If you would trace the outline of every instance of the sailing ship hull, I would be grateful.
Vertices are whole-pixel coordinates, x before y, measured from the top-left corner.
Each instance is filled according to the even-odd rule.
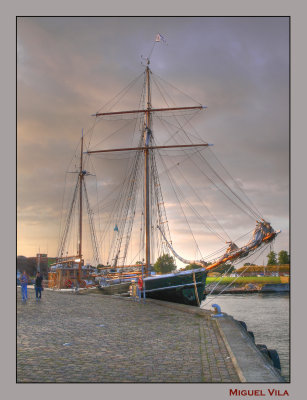
[[[189,305],[198,306],[205,297],[204,293],[206,281],[207,271],[203,269],[196,270],[184,271],[177,273],[159,276],[144,278],[145,291],[146,297],[149,298],[172,302]],[[194,281],[193,272],[195,277],[195,283]]]

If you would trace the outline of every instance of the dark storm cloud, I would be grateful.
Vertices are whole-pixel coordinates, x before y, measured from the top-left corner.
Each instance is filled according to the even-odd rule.
[[[20,252],[30,256],[37,250],[38,242],[44,234],[51,254],[56,254],[58,228],[54,222],[60,213],[64,175],[80,137],[82,126],[86,130],[92,124],[90,116],[144,70],[139,56],[149,54],[156,32],[166,35],[168,45],[155,46],[151,66],[154,72],[209,108],[204,115],[195,119],[195,125],[200,136],[214,145],[214,152],[266,218],[285,232],[276,244],[277,249],[288,248],[288,158],[289,128],[288,113],[289,107],[288,78],[289,68],[288,18],[155,18],[19,18],[18,26],[18,202],[21,212],[19,219],[21,229],[19,238]],[[228,216],[227,226],[237,226],[236,214]],[[216,204],[216,213],[223,215],[223,203]],[[117,177],[121,176],[119,164],[112,162],[112,170],[118,169]],[[32,231],[31,223],[38,228]],[[105,183],[113,183],[106,178]]]

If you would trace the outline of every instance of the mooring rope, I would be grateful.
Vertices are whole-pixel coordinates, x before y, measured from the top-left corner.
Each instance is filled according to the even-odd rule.
[[[240,275],[239,275],[231,282],[222,289],[222,291],[213,298],[210,300],[204,303],[204,306],[210,303],[215,299],[221,295],[225,290],[233,285],[237,279],[241,277],[242,275],[250,266],[246,266],[246,268],[242,271]],[[263,251],[259,254],[258,255],[255,260],[257,260],[264,251],[268,248],[269,244],[263,249]],[[213,288],[211,292],[208,295],[208,296],[211,295],[214,288]],[[220,284],[220,282],[217,283]]]
[[[194,286],[195,294],[198,306],[200,307],[200,303],[197,289],[196,281],[195,277],[195,273],[193,270],[193,276]]]

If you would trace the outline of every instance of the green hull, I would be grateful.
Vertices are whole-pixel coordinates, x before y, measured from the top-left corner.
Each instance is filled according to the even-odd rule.
[[[204,293],[207,273],[205,269],[196,269],[198,270],[184,271],[177,273],[145,278],[144,280],[146,297],[161,300],[178,303],[198,306],[198,303],[195,291],[195,286],[193,278],[193,271],[195,274],[195,278],[198,296],[200,303],[205,297]]]

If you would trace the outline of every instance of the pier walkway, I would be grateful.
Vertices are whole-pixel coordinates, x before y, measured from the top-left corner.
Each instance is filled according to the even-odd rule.
[[[240,380],[224,342],[219,332],[216,322],[211,320],[209,311],[204,317],[157,305],[155,301],[147,301],[144,305],[127,298],[119,298],[97,294],[75,294],[44,290],[41,302],[36,303],[34,290],[28,289],[29,300],[25,305],[21,303],[20,291],[18,287],[17,304],[17,382],[196,382],[239,382]]]

